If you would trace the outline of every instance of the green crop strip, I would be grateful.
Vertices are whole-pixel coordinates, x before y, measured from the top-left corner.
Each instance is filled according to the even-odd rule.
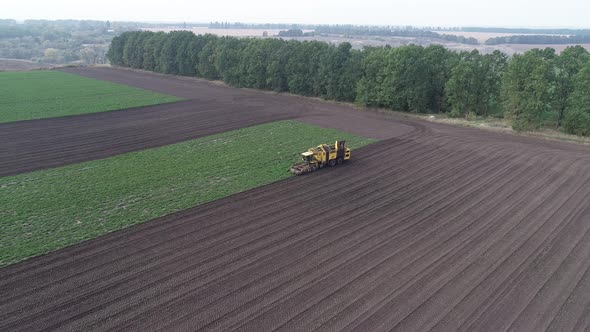
[[[294,121],[281,121],[233,131],[176,144],[58,168],[0,178],[0,266],[5,265],[77,243],[113,231],[289,177],[288,168],[293,162],[299,160],[299,153],[312,146],[341,139],[347,140],[349,146],[354,149],[369,144],[374,140]]]
[[[0,123],[81,114],[101,112],[127,108],[151,105],[182,100],[180,98],[113,83],[93,79],[56,71],[31,71],[29,72],[6,72],[0,73]]]

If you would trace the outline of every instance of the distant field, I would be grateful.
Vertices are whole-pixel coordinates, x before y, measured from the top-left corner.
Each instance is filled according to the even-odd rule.
[[[32,71],[28,72],[0,72],[0,123],[7,122],[99,112],[164,103],[180,100],[180,98],[148,91],[123,85],[82,77],[57,71]]]
[[[0,266],[60,248],[122,228],[289,177],[287,170],[290,164],[298,159],[299,153],[311,146],[340,139],[346,139],[352,148],[357,148],[375,141],[335,130],[322,128],[293,121],[282,121],[228,132],[172,145],[69,166],[8,177],[0,178],[0,234]]]

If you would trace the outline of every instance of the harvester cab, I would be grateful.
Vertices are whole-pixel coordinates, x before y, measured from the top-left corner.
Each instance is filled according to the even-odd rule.
[[[318,147],[311,148],[301,154],[302,156],[302,162],[292,166],[289,170],[292,174],[299,175],[311,172],[323,167],[328,166],[332,167],[341,164],[350,158],[351,154],[351,150],[345,145],[345,141],[336,141],[334,145],[323,144],[316,146]]]
[[[315,158],[314,153],[309,151],[308,151],[301,153],[303,162],[312,163],[317,161]]]

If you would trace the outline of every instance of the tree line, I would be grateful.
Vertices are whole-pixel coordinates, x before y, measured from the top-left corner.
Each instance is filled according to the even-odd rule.
[[[590,29],[574,29],[552,28],[548,29],[526,28],[499,28],[471,27],[461,27],[459,28],[454,28],[453,30],[468,32],[498,33],[518,34],[539,35],[539,34],[546,35],[590,35]]]
[[[316,34],[313,32],[304,32],[300,29],[288,29],[290,30],[285,30],[279,31],[278,36],[281,37],[302,37],[313,36]]]
[[[423,113],[445,113],[452,117],[503,116],[511,119],[515,130],[532,130],[545,126],[562,127],[566,132],[590,136],[590,54],[581,46],[569,47],[559,55],[552,48],[532,50],[510,58],[498,51],[488,54],[481,54],[475,50],[471,52],[453,52],[439,45],[422,46],[411,45],[394,48],[388,47],[371,47],[355,51],[348,42],[335,45],[317,41],[223,37],[211,35],[196,35],[189,31],[157,32],[124,32],[113,39],[107,55],[113,65],[142,69],[176,75],[194,76],[214,80],[222,80],[233,86],[271,90],[340,101],[354,102],[371,107],[384,107],[399,111]]]
[[[496,37],[485,40],[485,45],[512,44],[579,44],[590,43],[590,35],[574,35],[570,36],[548,35],[512,35],[510,36]]]

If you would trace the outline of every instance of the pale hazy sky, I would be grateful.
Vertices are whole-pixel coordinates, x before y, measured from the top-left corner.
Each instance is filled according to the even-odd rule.
[[[246,1],[222,0],[197,1],[181,0],[96,0],[92,1],[76,0],[2,0],[0,18],[29,19],[89,19],[119,21],[148,21],[201,22],[220,21],[258,23],[362,24],[377,25],[456,26],[558,27],[567,27],[590,28],[590,0],[495,0],[491,1],[473,0],[422,0],[418,1],[406,0],[359,0],[355,1],[339,0],[253,0]]]

